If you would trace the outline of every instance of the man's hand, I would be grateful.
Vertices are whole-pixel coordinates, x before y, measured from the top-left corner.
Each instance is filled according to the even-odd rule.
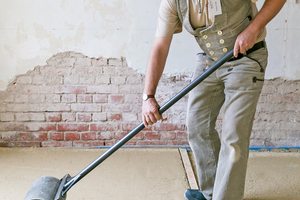
[[[152,125],[155,123],[160,120],[164,121],[167,119],[163,119],[163,117],[159,114],[158,110],[160,107],[155,98],[150,98],[146,101],[143,101],[142,112],[142,119],[145,126],[146,127],[150,126],[148,125]]]
[[[258,35],[259,34],[251,31],[247,28],[237,37],[234,48],[234,57],[237,57],[238,55],[238,53],[244,54],[245,52],[253,47],[256,41]]]
[[[286,1],[287,0],[265,0],[265,2],[263,6],[254,19],[250,24],[237,38],[234,48],[234,56],[237,57],[239,52],[244,53],[248,50],[253,47],[256,41],[257,37],[259,33],[267,24],[270,21],[274,18],[281,9]]]

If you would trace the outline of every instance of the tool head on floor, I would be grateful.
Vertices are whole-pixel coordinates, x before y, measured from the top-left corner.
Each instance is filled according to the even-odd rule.
[[[54,177],[50,176],[46,176],[38,178],[32,185],[26,196],[23,200],[66,200],[66,194],[62,195],[65,183],[67,182],[67,178],[71,177],[69,176],[71,175],[66,175],[65,177],[60,180]]]

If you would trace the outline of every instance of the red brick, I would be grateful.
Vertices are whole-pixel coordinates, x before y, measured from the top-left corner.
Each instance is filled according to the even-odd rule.
[[[75,118],[75,114],[71,113],[63,113],[62,116],[62,121],[66,122],[70,122],[75,121],[76,117]]]
[[[123,101],[123,96],[121,95],[111,95],[110,98],[110,103],[122,103]]]
[[[107,95],[101,95],[95,94],[97,95],[93,95],[93,102],[96,103],[107,103],[108,102],[108,98]]]
[[[73,144],[74,147],[93,147],[104,146],[104,141],[74,141]]]
[[[56,126],[55,124],[39,123],[27,123],[25,127],[25,130],[28,131],[54,131],[56,130]]]
[[[112,140],[108,141],[105,141],[105,146],[112,146],[117,143],[115,142],[117,141]]]
[[[171,131],[167,132],[161,132],[161,139],[164,140],[174,140],[176,137],[176,133]]]
[[[45,141],[43,142],[42,143],[42,147],[72,147],[72,141]]]
[[[139,124],[127,123],[126,124],[122,124],[122,130],[125,131],[131,131],[136,128]],[[151,127],[149,127],[147,128],[142,129],[145,131],[151,131]]]
[[[87,89],[85,86],[58,86],[57,88],[56,86],[55,93],[59,93],[74,94],[82,94],[86,93]]]
[[[105,94],[118,93],[118,87],[114,85],[102,85],[100,86],[88,86],[87,89],[87,93],[94,93]]]
[[[137,145],[137,141],[130,141],[126,142],[124,146],[136,146]]]
[[[109,140],[113,139],[112,134],[111,132],[98,132],[98,139],[101,140]]]
[[[46,117],[47,121],[54,122],[61,121],[61,114],[57,113],[46,113]]]
[[[65,140],[79,140],[80,138],[80,134],[76,132],[65,132]]]
[[[188,141],[182,141],[170,140],[172,141],[168,141],[168,145],[180,145],[189,146],[189,145]]]
[[[95,140],[96,138],[96,132],[82,132],[81,135],[81,139],[84,140]]]
[[[6,142],[0,141],[0,147],[9,147],[9,142]]]
[[[41,143],[39,142],[29,142],[26,141],[22,142],[12,142],[11,141],[10,146],[15,147],[40,147],[41,145]]]
[[[91,121],[92,117],[91,118],[91,113],[78,113],[77,116],[77,121],[82,121],[86,122]]]
[[[58,124],[58,131],[88,131],[88,125],[86,124],[69,124],[65,123],[67,124]]]
[[[63,140],[64,138],[64,134],[61,132],[51,132],[50,134],[50,138],[48,139],[53,140]]]
[[[109,119],[113,121],[113,120],[120,121],[122,119],[122,115],[120,114],[111,114],[109,117]]]
[[[120,130],[120,125],[116,124],[106,124],[102,123],[104,124],[96,123],[98,124],[90,124],[90,130],[93,131],[116,131]]]
[[[39,132],[41,133],[33,133],[33,139],[36,140],[47,140],[48,138],[48,133],[44,132]]]
[[[154,130],[157,131],[169,131],[180,130],[184,130],[184,125],[176,125],[169,123],[159,123],[155,125],[154,126]]]
[[[106,131],[116,131],[121,130],[120,127],[120,125],[116,124],[107,124],[106,127]]]
[[[2,140],[5,141],[15,141],[17,139],[18,135],[16,132],[3,132],[2,135]]]
[[[127,132],[115,132],[114,135],[114,139],[120,140],[120,139],[124,138],[127,134]]]
[[[93,131],[105,131],[106,129],[106,124],[90,124],[90,130]]]
[[[62,97],[62,102],[67,103],[72,103],[76,102],[76,95],[74,94],[63,94]]]
[[[27,132],[21,132],[23,133],[18,133],[17,140],[24,141],[28,141],[33,140],[33,134],[30,132],[25,133]]]
[[[92,96],[90,95],[85,95],[81,94],[83,95],[78,95],[78,102],[83,103],[91,103],[92,101]]]
[[[137,141],[137,145],[167,145],[167,142],[165,141],[147,141],[141,140],[143,141]]]
[[[144,133],[142,132],[137,133],[132,139],[135,140],[140,140],[144,139]]]
[[[154,140],[159,140],[159,133],[157,132],[146,132],[145,135],[145,139]]]
[[[185,132],[178,132],[177,135],[177,139],[187,139],[188,137],[187,133]]]

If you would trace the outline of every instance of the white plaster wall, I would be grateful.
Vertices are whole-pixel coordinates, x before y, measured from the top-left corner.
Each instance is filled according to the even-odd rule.
[[[126,57],[129,66],[143,73],[145,69],[151,45],[154,39],[158,11],[160,0],[42,0],[0,0],[0,90],[5,90],[6,86],[16,75],[23,74],[39,65],[45,65],[47,59],[60,52],[69,51],[80,52],[91,57]],[[268,26],[268,38],[270,58],[266,78],[280,77],[293,80],[300,79],[300,69],[298,65],[300,59],[298,55],[300,43],[299,28],[300,5],[294,0],[289,0],[279,15]],[[173,41],[165,71],[166,74],[190,73],[194,71],[196,53],[200,51],[193,38],[185,30],[183,33],[175,35]],[[263,0],[259,0],[258,6],[262,6]]]

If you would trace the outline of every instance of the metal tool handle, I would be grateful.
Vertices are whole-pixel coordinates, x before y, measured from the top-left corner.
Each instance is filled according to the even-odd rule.
[[[100,164],[117,150],[121,147],[138,133],[143,129],[145,128],[144,124],[142,123],[141,123],[133,130],[124,137],[118,142],[109,149],[97,159],[88,166],[77,175],[69,180],[68,181],[64,186],[63,193],[62,191],[62,196],[64,196],[69,189],[91,171]],[[208,69],[202,74],[194,80],[178,93],[160,108],[159,111],[160,114],[164,113],[167,110],[179,100],[189,92],[206,78],[220,67],[231,58],[233,57],[233,50],[230,51],[230,52],[223,57]]]

